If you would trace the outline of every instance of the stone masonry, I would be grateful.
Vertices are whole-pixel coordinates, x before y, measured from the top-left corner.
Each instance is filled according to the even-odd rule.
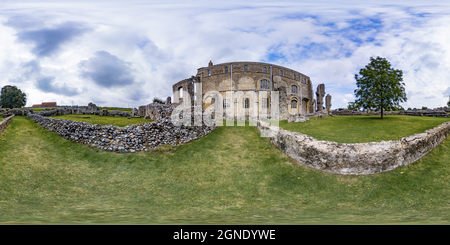
[[[322,111],[323,109],[324,101],[323,103],[323,98],[325,95],[325,85],[323,84],[319,84],[317,88],[316,94],[317,102],[317,110],[315,111]]]
[[[1,121],[0,122],[0,133],[9,125],[10,121],[14,118],[14,114],[6,118]]]
[[[442,142],[450,133],[450,122],[446,122],[432,129],[395,141],[386,141],[367,143],[351,144],[347,144],[317,140],[310,136],[297,132],[291,132],[268,124],[264,122],[258,121],[257,126],[258,130],[272,136],[269,140],[283,152],[295,159],[299,163],[317,169],[328,172],[341,174],[356,175],[372,174],[391,170],[403,165],[406,165],[418,160]]]

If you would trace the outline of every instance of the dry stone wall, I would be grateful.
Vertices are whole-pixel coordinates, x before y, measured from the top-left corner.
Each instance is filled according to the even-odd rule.
[[[211,127],[205,126],[174,126],[169,119],[160,120],[155,122],[133,125],[125,127],[95,125],[84,122],[78,122],[69,120],[55,119],[42,116],[38,114],[33,114],[29,113],[28,117],[43,127],[67,139],[75,141],[82,144],[89,145],[103,150],[119,152],[130,152],[145,151],[163,144],[180,145],[202,137],[217,128],[216,126]]]
[[[10,122],[14,117],[14,115],[12,115],[6,118],[1,121],[0,122],[0,133],[7,127]]]
[[[257,121],[257,127],[260,131],[273,136],[268,139],[283,152],[289,155],[301,164],[324,171],[333,173],[355,175],[373,174],[394,169],[399,166],[406,165],[418,160],[442,142],[450,133],[450,122],[446,122],[430,130],[394,141],[385,141],[368,143],[348,144],[316,140],[312,137],[298,132],[291,132],[268,124],[268,123]]]

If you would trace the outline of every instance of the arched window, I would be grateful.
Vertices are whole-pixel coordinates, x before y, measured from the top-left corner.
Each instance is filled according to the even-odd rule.
[[[249,98],[244,98],[243,101],[243,108],[250,108],[250,102]]]
[[[225,73],[228,73],[228,67],[226,65],[225,69]]]
[[[247,72],[248,70],[247,66],[245,64],[244,69],[244,71]]]
[[[208,76],[210,76],[211,72],[210,74],[210,70],[208,70]]]
[[[280,70],[280,76],[283,76],[283,72],[284,71]]]
[[[297,93],[297,86],[293,85],[291,85],[291,93]]]
[[[183,87],[179,87],[178,89],[179,93],[179,98],[182,98],[183,96]]]
[[[228,99],[224,99],[223,102],[223,106],[224,108],[229,107],[230,107],[230,101]]]
[[[261,80],[260,83],[260,88],[264,89],[268,89],[270,88],[269,81],[264,79],[265,80]]]
[[[265,73],[267,73],[267,70],[265,66],[263,69],[264,74]]]
[[[291,108],[295,109],[296,107],[297,109],[297,100],[291,100]]]
[[[296,75],[294,73],[293,77],[294,81],[296,79]]]

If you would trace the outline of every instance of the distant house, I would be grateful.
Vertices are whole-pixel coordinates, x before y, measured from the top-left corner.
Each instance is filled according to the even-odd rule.
[[[35,104],[31,107],[56,107],[57,105],[57,103],[55,102],[42,102],[42,104]]]

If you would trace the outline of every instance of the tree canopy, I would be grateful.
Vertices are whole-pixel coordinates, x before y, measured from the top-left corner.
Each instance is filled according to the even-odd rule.
[[[447,106],[450,107],[450,97],[449,95],[449,99],[447,103]]]
[[[0,105],[5,108],[20,108],[26,105],[26,94],[16,87],[17,86],[6,85],[1,89],[0,98]]]
[[[365,68],[360,69],[359,74],[355,74],[355,78],[357,85],[357,89],[354,91],[356,99],[354,104],[359,108],[381,111],[381,118],[383,118],[383,110],[397,110],[402,107],[398,103],[407,101],[402,75],[402,71],[392,68],[390,63],[384,58],[380,57],[375,58],[371,57],[370,62]]]

